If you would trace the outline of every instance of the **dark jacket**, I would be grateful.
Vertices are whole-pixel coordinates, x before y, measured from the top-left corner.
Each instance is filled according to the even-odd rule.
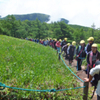
[[[71,56],[72,57],[75,55],[76,51],[76,47],[72,45],[70,45],[67,50],[67,54]]]
[[[94,42],[91,44],[88,43],[86,46],[86,50],[85,51],[87,55],[89,55],[87,54],[91,51],[91,47]]]
[[[68,43],[66,41],[62,41],[61,46],[62,47]]]
[[[54,48],[57,49],[56,44],[56,40],[54,43]]]
[[[65,45],[63,46],[61,51],[63,52],[64,51],[67,55],[67,51],[68,45]]]

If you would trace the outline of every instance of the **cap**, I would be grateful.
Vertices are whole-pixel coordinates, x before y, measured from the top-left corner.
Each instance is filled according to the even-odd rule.
[[[76,45],[76,42],[74,41],[73,40],[72,45]]]
[[[65,41],[67,41],[67,38],[64,38]]]
[[[63,40],[59,39],[59,43],[60,42]]]
[[[95,42],[93,45],[92,43],[92,47],[97,47],[97,44]]]
[[[57,39],[54,40],[57,41]]]
[[[89,41],[94,41],[94,38],[92,37],[90,37],[86,40]]]
[[[80,43],[81,44],[85,43],[85,41],[83,40],[81,40]]]
[[[70,46],[70,43],[67,43],[68,46]]]

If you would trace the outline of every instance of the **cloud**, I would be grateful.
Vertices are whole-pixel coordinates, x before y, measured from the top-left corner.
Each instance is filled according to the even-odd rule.
[[[77,24],[81,25],[88,26],[88,27],[92,25],[91,24],[95,23],[96,25],[96,27],[100,27],[99,23],[100,21],[100,0],[0,0],[0,13],[2,17],[3,15],[3,17],[9,14],[23,14],[38,13],[42,13],[47,14],[51,16],[51,21],[56,21],[60,18],[64,18],[69,20],[71,24]]]

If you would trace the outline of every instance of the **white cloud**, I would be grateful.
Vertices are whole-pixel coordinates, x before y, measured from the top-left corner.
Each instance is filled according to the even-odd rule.
[[[100,0],[0,0],[0,15],[4,17],[5,16],[9,14],[23,14],[38,13],[42,13],[51,15],[51,20],[54,21],[58,20],[58,19],[63,17],[64,18],[68,19],[72,24],[77,24],[81,25],[88,26],[90,27],[94,22],[96,26],[96,27],[100,27],[99,23],[100,21]]]

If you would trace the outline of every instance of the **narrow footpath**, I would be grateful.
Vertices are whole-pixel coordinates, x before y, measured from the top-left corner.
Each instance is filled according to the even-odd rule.
[[[84,78],[86,78],[87,77],[87,74],[83,70],[85,69],[85,66],[82,66],[82,70],[81,71],[78,71],[76,70],[77,61],[76,60],[73,60],[73,62],[71,67],[74,68],[74,69],[78,77],[80,77],[81,79],[84,80]],[[95,92],[94,96],[92,100],[97,100],[97,96]],[[83,86],[83,83],[78,80],[77,81],[80,82],[80,86]],[[65,61],[67,65],[69,66],[68,61],[66,60]],[[91,84],[89,83],[89,90],[91,88]],[[93,91],[93,90],[90,90]],[[92,92],[91,92],[92,93]],[[91,95],[92,95],[92,94]]]

